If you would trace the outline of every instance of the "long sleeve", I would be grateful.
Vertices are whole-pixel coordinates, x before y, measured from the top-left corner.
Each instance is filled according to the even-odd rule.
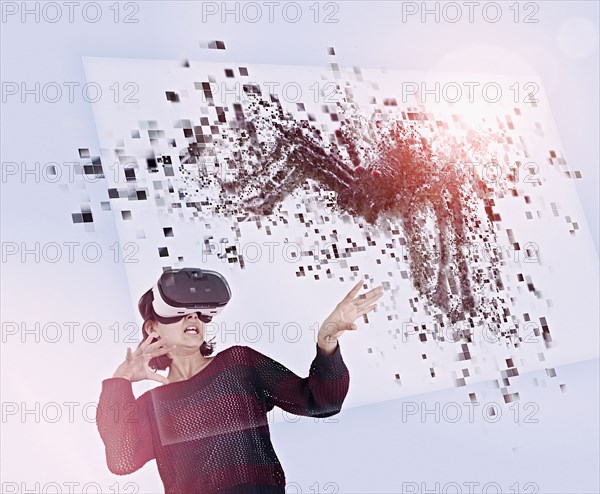
[[[349,388],[349,372],[342,358],[339,342],[332,355],[327,355],[316,345],[317,353],[311,364],[308,378],[302,378],[278,362],[251,348],[246,347],[251,364],[256,371],[259,386],[267,404],[268,411],[277,406],[288,412],[298,415],[317,417],[328,417],[339,413]]]
[[[96,415],[96,424],[105,447],[107,465],[110,471],[117,475],[123,475],[131,473],[141,468],[145,463],[154,458],[154,454],[145,397],[143,396],[136,400],[133,394],[131,382],[123,378],[110,378],[102,381],[102,388]]]

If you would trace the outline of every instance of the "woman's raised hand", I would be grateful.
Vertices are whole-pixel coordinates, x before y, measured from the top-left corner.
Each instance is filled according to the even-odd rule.
[[[161,340],[156,341],[152,343],[153,338],[158,337],[158,333],[150,333],[147,338],[133,353],[130,348],[127,348],[126,359],[119,366],[112,377],[122,377],[134,382],[140,381],[146,379],[154,380],[166,384],[170,383],[167,378],[152,371],[148,364],[151,359],[165,354],[173,350],[175,345],[165,346]]]
[[[360,279],[345,297],[339,302],[334,310],[321,325],[318,334],[318,341],[322,347],[335,347],[337,344],[337,339],[347,330],[356,330],[357,326],[355,320],[374,309],[376,306],[375,302],[383,296],[383,287],[379,286],[360,296],[356,296],[364,282]]]

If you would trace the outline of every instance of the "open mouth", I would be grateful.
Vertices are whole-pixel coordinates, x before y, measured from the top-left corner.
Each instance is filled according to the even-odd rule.
[[[200,332],[198,327],[191,325],[189,326],[187,326],[184,331],[185,334],[193,334],[198,335]]]

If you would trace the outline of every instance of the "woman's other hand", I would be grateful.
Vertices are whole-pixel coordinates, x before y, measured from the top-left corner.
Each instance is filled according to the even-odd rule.
[[[167,385],[169,382],[167,378],[151,370],[148,364],[151,359],[165,354],[173,350],[175,345],[166,346],[159,340],[152,343],[153,338],[158,337],[158,333],[151,333],[141,345],[136,350],[132,352],[130,348],[127,348],[126,358],[119,366],[112,377],[122,377],[134,382],[148,379],[160,382]]]
[[[318,346],[328,353],[333,353],[337,345],[337,339],[347,330],[356,330],[357,326],[354,321],[375,308],[374,302],[383,296],[383,288],[381,285],[371,290],[364,295],[356,296],[364,281],[360,280],[344,298],[338,304],[334,310],[326,319],[319,328],[318,337]]]

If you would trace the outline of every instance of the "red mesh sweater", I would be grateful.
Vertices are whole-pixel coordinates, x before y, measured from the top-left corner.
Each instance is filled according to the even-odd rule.
[[[146,392],[136,399],[133,394],[131,381],[123,378],[110,378],[103,381],[96,417],[98,429],[105,446],[108,469],[114,474],[123,475],[136,471],[151,459],[155,459],[166,493],[205,494],[245,493],[280,494],[285,492],[285,475],[271,442],[266,413],[277,406],[297,416],[328,417],[339,413],[349,387],[349,372],[343,360],[338,342],[334,353],[328,356],[317,346],[317,353],[311,364],[308,378],[301,378],[278,362],[247,346],[236,345],[218,353],[207,367],[189,379],[159,386]]]

